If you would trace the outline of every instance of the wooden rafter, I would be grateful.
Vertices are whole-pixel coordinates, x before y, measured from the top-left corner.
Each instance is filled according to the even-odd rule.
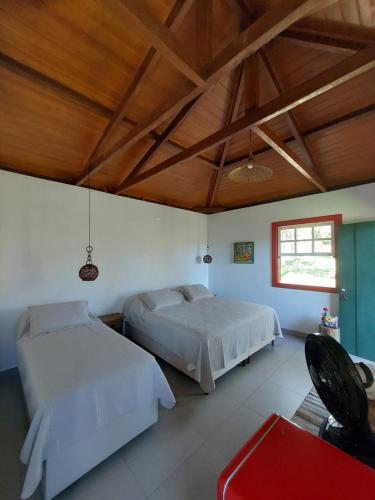
[[[181,108],[220,80],[224,74],[228,73],[250,55],[255,52],[291,25],[314,10],[327,6],[337,0],[280,0],[266,13],[239,35],[217,56],[207,69],[208,78],[205,84],[197,87],[191,82],[187,82],[174,98],[154,111],[149,119],[137,125],[122,139],[115,144],[111,150],[102,155],[90,165],[90,173],[96,172],[106,164],[120,154],[124,153],[129,148],[162,123],[176,114]],[[77,184],[82,184],[88,176],[88,172],[77,180]]]
[[[307,81],[288,91],[262,106],[252,110],[243,117],[209,136],[178,154],[153,167],[146,172],[137,176],[127,187],[136,184],[202,153],[207,150],[224,142],[233,136],[254,126],[258,126],[318,96],[375,67],[375,47],[369,47],[326,70]]]
[[[119,186],[114,189],[114,194],[119,194],[126,190],[126,185],[127,181],[135,177],[140,170],[147,164],[160,148],[168,139],[182,123],[187,117],[197,102],[199,98],[196,99],[187,104],[176,116],[159,137],[159,138],[148,150],[140,160],[127,175],[123,180]]]
[[[301,133],[293,113],[294,112],[290,111],[285,114],[286,120],[291,131],[305,156],[308,163],[311,168],[318,171],[314,160],[310,150],[307,144],[305,139]],[[276,74],[273,66],[264,48],[259,52],[267,71],[279,95],[281,95],[283,91],[279,80]]]
[[[340,126],[340,125],[366,116],[375,114],[375,104],[369,105],[338,117],[330,121],[311,128],[304,131],[304,137],[309,137],[313,135],[322,131],[326,131],[334,128]],[[242,163],[247,156],[242,155],[242,156],[231,160],[224,165],[224,169],[233,168],[237,164]],[[267,146],[260,149],[254,152],[254,157],[261,155],[269,151],[274,148]],[[283,140],[286,145],[295,141],[295,136],[290,136]]]
[[[172,65],[189,79],[197,85],[204,85],[204,80],[197,70],[193,66],[192,62],[188,58],[185,50],[178,39],[172,31],[152,15],[146,3],[142,0],[120,0],[127,15],[128,21],[130,20],[133,26],[144,35],[148,38],[150,42]]]
[[[228,125],[234,121],[237,117],[241,101],[243,87],[240,86],[243,78],[243,63],[236,71],[231,101],[229,107],[226,121],[226,125]],[[226,159],[230,143],[230,139],[223,144],[221,149],[219,167],[218,171],[214,172],[210,186],[207,205],[211,208],[213,205],[222,172]]]
[[[88,166],[95,158],[98,153],[112,136],[114,131],[122,121],[129,104],[134,97],[138,88],[141,83],[152,70],[157,62],[157,51],[153,46],[148,51],[145,57],[132,80],[125,90],[118,106],[98,140],[88,160],[82,170],[82,173],[86,172]],[[191,7],[193,0],[177,0],[165,23],[168,28],[177,27]]]
[[[292,149],[287,145],[272,131],[268,125],[265,124],[252,127],[252,130],[262,139],[268,144],[302,175],[309,181],[315,185],[321,192],[327,191],[325,184],[321,177],[308,166],[304,162],[298,155],[294,153]]]

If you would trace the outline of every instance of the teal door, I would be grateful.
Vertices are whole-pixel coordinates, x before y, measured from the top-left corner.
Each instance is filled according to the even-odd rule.
[[[351,353],[370,360],[375,361],[375,222],[355,224],[345,224],[340,227],[339,240],[339,254],[340,296],[340,323],[342,344]]]

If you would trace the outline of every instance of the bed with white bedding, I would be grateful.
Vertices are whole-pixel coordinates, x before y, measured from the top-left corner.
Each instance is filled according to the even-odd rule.
[[[205,393],[213,392],[216,379],[282,334],[276,312],[269,306],[215,297],[207,293],[204,297],[192,301],[170,297],[165,298],[153,309],[144,293],[134,296],[125,301],[124,312],[130,331],[129,336],[139,344],[176,367],[198,382]]]
[[[68,326],[69,318],[62,329],[56,329],[34,336],[30,334],[30,313],[25,313],[20,320],[17,342],[19,369],[31,424],[21,452],[21,461],[28,466],[22,492],[22,499],[31,496],[42,479],[46,500],[54,496],[137,435],[156,422],[158,415],[158,401],[167,408],[173,408],[175,401],[172,392],[154,357],[130,341],[116,333],[90,314],[90,323]]]

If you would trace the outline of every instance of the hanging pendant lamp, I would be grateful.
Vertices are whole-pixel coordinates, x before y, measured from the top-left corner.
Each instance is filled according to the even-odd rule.
[[[86,248],[87,256],[86,260],[86,264],[81,267],[79,271],[79,277],[84,281],[94,281],[98,277],[99,273],[98,267],[92,263],[92,256],[93,248],[91,245],[91,192],[90,173],[89,171],[88,182],[88,210],[89,214],[88,223],[88,245]]]
[[[252,148],[252,135],[250,129],[250,141],[249,156],[247,159],[239,161],[236,168],[235,168],[228,174],[228,178],[233,182],[238,183],[253,183],[265,181],[272,177],[273,173],[272,169],[266,166],[261,164],[254,160]]]
[[[207,253],[203,258],[203,262],[207,264],[211,264],[213,259],[212,260],[212,256],[209,253],[209,246],[207,243]]]

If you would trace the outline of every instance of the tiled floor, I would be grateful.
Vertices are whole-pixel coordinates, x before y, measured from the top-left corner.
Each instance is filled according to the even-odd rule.
[[[204,395],[197,384],[165,363],[160,363],[178,400],[174,410],[161,409],[158,423],[138,437],[58,496],[59,500],[177,500],[206,500],[215,499],[216,482],[220,472],[233,455],[272,412],[276,411],[288,417],[292,416],[312,386],[304,361],[303,341],[297,337],[290,336],[276,341],[274,348],[268,346],[252,356],[250,365],[237,367],[217,381],[216,390],[208,396]],[[27,429],[27,419],[21,395],[21,389],[17,371],[0,374],[0,500],[14,500],[19,498],[24,469],[19,463],[18,455]],[[39,500],[41,496],[39,491],[33,496],[33,500]]]

